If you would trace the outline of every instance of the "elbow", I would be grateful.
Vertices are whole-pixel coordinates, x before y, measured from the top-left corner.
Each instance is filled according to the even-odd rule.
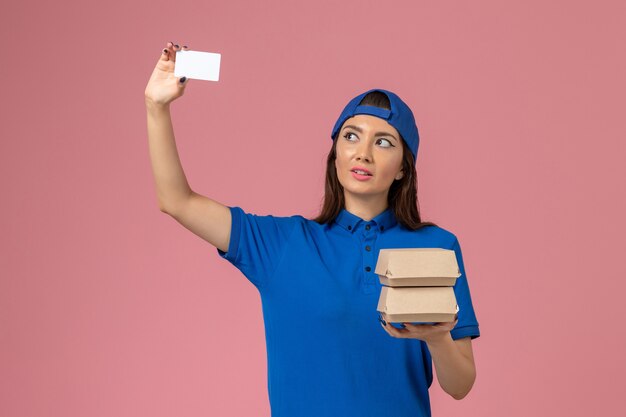
[[[160,211],[169,215],[173,215],[171,214],[173,213],[171,204],[166,204],[163,202],[159,201],[159,202],[158,206]]]
[[[175,212],[168,208],[167,207],[159,206],[159,208],[160,212],[164,213],[175,219],[177,218]]]
[[[189,200],[189,198],[180,198],[175,200],[170,198],[171,199],[164,199],[158,198],[158,206],[160,211],[169,215],[173,217],[182,210]],[[193,194],[193,191],[190,191],[190,195],[187,197],[191,197],[191,194]]]
[[[449,395],[456,400],[461,400],[466,397],[471,390],[471,385],[467,390],[455,392],[448,392]]]
[[[449,394],[456,400],[461,400],[466,397],[466,396],[469,392],[469,390],[463,393],[457,393]]]
[[[476,375],[473,373],[472,377],[466,389],[462,391],[452,392],[448,392],[449,395],[456,400],[461,400],[467,396],[471,390],[474,384]]]

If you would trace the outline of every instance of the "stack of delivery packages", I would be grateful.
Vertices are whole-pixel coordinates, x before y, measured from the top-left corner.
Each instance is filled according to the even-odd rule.
[[[457,279],[461,274],[456,259],[455,252],[451,250],[438,248],[405,248],[401,249],[380,249],[375,271],[378,275],[382,286],[377,310],[381,315],[383,320],[392,323],[396,322],[430,323],[454,321],[458,308],[453,288]]]

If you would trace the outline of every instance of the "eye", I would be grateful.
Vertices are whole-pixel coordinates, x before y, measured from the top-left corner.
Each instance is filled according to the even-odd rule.
[[[382,138],[381,138],[376,141],[376,143],[383,143],[384,145],[380,146],[384,148],[389,148],[394,147],[396,146],[392,144],[390,140]],[[355,141],[351,139],[352,135],[355,139],[358,139],[358,137],[355,133],[351,132],[347,132],[342,136],[348,141],[352,142]]]
[[[379,141],[385,141],[388,145],[382,147],[388,148],[391,147],[395,147],[395,145],[392,145],[390,141],[387,139],[381,139],[383,138],[379,139]]]

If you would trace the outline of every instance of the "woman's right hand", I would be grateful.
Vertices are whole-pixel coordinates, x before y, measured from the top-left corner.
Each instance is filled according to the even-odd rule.
[[[159,105],[166,105],[184,94],[185,86],[189,83],[187,78],[184,82],[180,82],[183,77],[179,78],[175,77],[174,72],[174,68],[176,56],[176,52],[182,50],[188,50],[187,46],[180,47],[172,42],[168,42],[166,47],[161,51],[161,55],[151,76],[145,90],[145,98],[147,102]]]

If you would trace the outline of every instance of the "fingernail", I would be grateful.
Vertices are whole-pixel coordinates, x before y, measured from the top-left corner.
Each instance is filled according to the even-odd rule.
[[[177,48],[180,48],[180,46],[176,44],[177,45],[173,45]]]
[[[168,52],[168,50],[167,49],[163,49],[163,53],[167,54]]]
[[[181,83],[184,83],[186,79],[186,78],[184,75],[180,80]]]
[[[188,46],[184,45],[183,48],[188,48]]]

